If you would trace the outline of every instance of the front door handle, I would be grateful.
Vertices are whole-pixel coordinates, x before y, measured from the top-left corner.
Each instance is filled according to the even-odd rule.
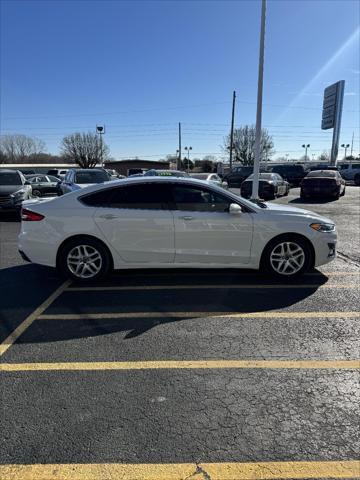
[[[192,216],[181,216],[178,218],[184,220],[189,221],[195,218]]]
[[[117,215],[109,214],[103,214],[105,215],[100,215],[100,218],[108,220],[114,219],[118,218]]]

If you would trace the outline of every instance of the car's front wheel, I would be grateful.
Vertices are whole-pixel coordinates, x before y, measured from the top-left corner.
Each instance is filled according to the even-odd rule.
[[[311,249],[307,241],[297,236],[285,235],[275,239],[268,244],[263,254],[262,261],[262,265],[266,272],[276,277],[284,279],[287,278],[295,278],[303,274],[310,269],[312,262],[312,254]]]
[[[106,247],[99,241],[95,239],[86,237],[82,238],[81,237],[68,241],[60,250],[57,263],[59,271],[65,276],[81,282],[89,282],[100,278],[104,276],[109,272],[111,265],[110,255]]]

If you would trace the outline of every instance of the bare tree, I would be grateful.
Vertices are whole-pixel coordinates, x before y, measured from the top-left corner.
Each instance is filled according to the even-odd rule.
[[[81,133],[77,132],[63,138],[60,148],[65,158],[78,164],[82,168],[93,168],[97,165],[95,164],[104,162],[109,157],[109,147],[101,140],[97,134],[89,132],[87,133]]]
[[[233,143],[234,153],[234,160],[244,165],[253,165],[255,157],[255,126],[251,125],[246,125],[234,130],[234,139]],[[269,159],[275,153],[273,140],[272,138],[266,129],[262,129],[261,133],[260,148],[261,160]],[[224,138],[224,143],[223,147],[224,151],[228,151],[230,148],[230,134]]]
[[[10,135],[2,135],[0,138],[0,157],[4,163],[23,163],[29,156],[41,153],[45,151],[45,143],[40,139],[21,134],[12,134]]]

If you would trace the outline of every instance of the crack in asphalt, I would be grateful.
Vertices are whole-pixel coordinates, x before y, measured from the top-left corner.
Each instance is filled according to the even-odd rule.
[[[354,257],[344,254],[343,252],[337,251],[337,254],[339,258],[340,258],[347,263],[352,263],[357,266],[360,266],[360,264],[358,260],[353,258]]]
[[[194,473],[184,479],[185,480],[211,480],[211,478],[209,474],[199,465],[201,464],[196,463],[196,469]]]

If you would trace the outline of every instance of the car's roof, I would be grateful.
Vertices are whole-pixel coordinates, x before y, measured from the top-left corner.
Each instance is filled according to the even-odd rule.
[[[99,168],[99,167],[97,168],[87,168],[89,169],[74,168],[70,169],[71,171],[80,172],[84,172],[97,171],[101,171],[105,172],[105,169]]]
[[[330,177],[334,178],[336,176],[337,172],[338,171],[330,170],[313,170],[307,174],[307,177],[311,178],[312,177]]]
[[[18,170],[7,169],[1,168],[0,168],[0,173],[18,173],[16,174],[23,173]]]

